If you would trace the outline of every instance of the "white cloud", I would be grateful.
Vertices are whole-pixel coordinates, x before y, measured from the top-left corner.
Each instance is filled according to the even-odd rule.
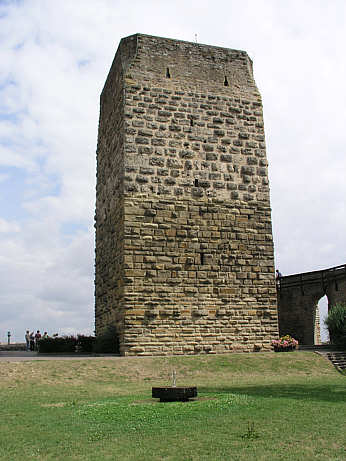
[[[100,93],[120,38],[138,32],[193,41],[197,33],[198,42],[247,50],[254,61],[255,77],[263,97],[267,145],[270,169],[274,232],[277,263],[283,273],[312,270],[344,263],[346,258],[343,231],[345,227],[345,145],[346,63],[342,46],[346,38],[344,23],[346,4],[341,0],[279,2],[275,0],[209,1],[134,0],[130,4],[123,0],[75,0],[71,2],[28,0],[24,2],[5,2],[0,5],[0,36],[3,63],[0,69],[0,195],[7,207],[0,220],[1,302],[0,341],[8,329],[14,330],[19,339],[26,328],[76,331],[93,330],[93,221],[95,194],[95,156]],[[8,184],[23,177],[20,193],[14,195]],[[12,210],[15,217],[7,216]]]
[[[18,224],[13,222],[10,222],[0,218],[0,233],[16,233],[20,231],[20,228]]]

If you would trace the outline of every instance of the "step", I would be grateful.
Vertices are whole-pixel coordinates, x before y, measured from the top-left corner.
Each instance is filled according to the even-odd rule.
[[[329,352],[323,351],[317,350],[319,351],[314,351],[316,352],[328,360],[339,370],[346,370],[346,352],[334,351]]]
[[[299,349],[297,350],[304,351],[332,351],[335,349],[335,345],[334,348],[332,345],[326,344],[319,344],[317,345],[299,345]]]

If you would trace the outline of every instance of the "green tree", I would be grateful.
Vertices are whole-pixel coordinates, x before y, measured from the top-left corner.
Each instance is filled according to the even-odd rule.
[[[331,343],[343,348],[346,347],[346,304],[337,303],[331,308],[325,321],[329,331],[330,339]]]

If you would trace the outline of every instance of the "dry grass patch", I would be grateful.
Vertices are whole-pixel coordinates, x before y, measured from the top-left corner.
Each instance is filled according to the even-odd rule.
[[[346,404],[346,380],[326,360],[316,354],[295,352],[287,354],[235,354],[214,356],[164,357],[148,357],[58,361],[2,362],[0,422],[0,459],[47,461],[91,461],[97,460],[148,461],[222,461],[279,459],[283,461],[319,460],[328,461],[343,461],[346,457],[344,444]],[[169,384],[173,368],[177,374],[177,384],[198,385],[199,398],[194,402],[161,404],[151,399],[151,385]]]
[[[311,376],[323,374],[327,375],[334,374],[334,367],[319,355],[308,352],[295,352],[284,354],[267,353],[245,354],[226,354],[217,356],[131,357],[126,358],[118,357],[105,360],[101,358],[92,360],[46,361],[2,362],[0,387],[24,385],[59,385],[82,386],[86,383],[107,383],[121,381],[125,381],[129,383],[149,382],[166,383],[170,381],[172,370],[176,370],[179,382],[183,384],[192,379],[197,382],[203,381],[204,384],[218,380],[227,380],[249,375],[256,376],[276,377],[280,370],[280,376],[297,375]]]

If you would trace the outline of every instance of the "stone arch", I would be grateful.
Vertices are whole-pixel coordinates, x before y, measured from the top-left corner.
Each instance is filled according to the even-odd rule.
[[[289,334],[299,340],[300,344],[310,345],[319,343],[320,337],[316,330],[319,329],[318,302],[326,294],[328,298],[328,310],[337,302],[346,302],[346,265],[343,265],[319,271],[297,274],[281,277],[277,285],[278,291],[278,305],[279,331],[280,335]]]

